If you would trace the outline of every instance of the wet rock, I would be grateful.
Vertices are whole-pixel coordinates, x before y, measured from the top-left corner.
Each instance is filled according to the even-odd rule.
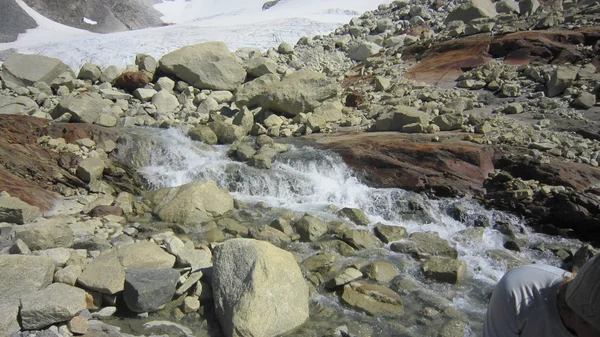
[[[318,240],[328,232],[328,227],[326,223],[319,219],[310,215],[306,214],[297,222],[296,227],[297,232],[300,236],[301,241],[308,242],[313,242]]]
[[[338,214],[338,216],[342,217],[347,218],[353,222],[357,225],[362,226],[368,226],[371,222],[367,215],[361,210],[356,208],[350,208],[346,207],[346,208],[341,209]]]
[[[88,289],[94,290],[104,294],[116,294],[124,289],[125,276],[125,272],[117,257],[116,253],[111,251],[102,254],[97,257],[86,266],[77,281],[83,286]]]
[[[399,275],[399,271],[397,269],[392,263],[385,261],[375,261],[365,266],[362,270],[366,277],[379,283],[386,284]]]
[[[357,310],[365,312],[370,315],[375,316],[398,316],[404,314],[403,304],[399,295],[387,287],[360,282],[353,282],[344,286],[343,292],[341,298],[344,303]]]
[[[580,247],[575,253],[573,257],[573,271],[574,271],[580,268],[591,258],[597,254],[597,250],[592,246],[588,244],[585,244]]]
[[[32,250],[41,250],[60,247],[71,247],[74,240],[73,233],[67,224],[59,220],[49,220],[38,223],[36,223],[15,227],[13,233],[15,239],[20,239]]]
[[[467,275],[467,266],[465,262],[456,259],[434,256],[430,258],[421,265],[421,267],[423,272],[426,277],[432,279],[442,282],[453,283],[460,283]]]
[[[215,309],[225,335],[229,337],[238,336],[237,331],[244,331],[257,336],[276,336],[302,324],[308,317],[308,290],[299,268],[292,254],[265,242],[246,239],[233,239],[217,246],[214,251],[213,290],[215,302]]]
[[[469,325],[465,320],[457,319],[453,319],[443,325],[439,331],[438,337],[456,337],[465,336],[465,334],[468,334],[469,329]]]
[[[246,72],[237,62],[233,54],[229,52],[226,45],[222,42],[207,42],[181,48],[170,53],[162,57],[159,61],[159,69],[167,74],[176,76],[196,88],[202,89],[225,90],[235,91],[244,80],[246,76]]]
[[[287,235],[287,236],[291,236],[295,234],[293,228],[288,220],[284,218],[280,217],[272,221],[269,225],[270,226],[275,229]]]
[[[188,135],[192,140],[201,141],[204,143],[211,145],[217,144],[218,140],[217,136],[211,128],[207,126],[199,126],[189,130]]]
[[[120,247],[117,251],[117,257],[119,261],[124,268],[145,269],[151,269],[170,268],[174,266],[176,257],[166,252],[153,242],[138,242],[136,243],[127,245]]]
[[[346,243],[340,240],[330,240],[328,241],[322,241],[317,244],[318,250],[332,250],[338,253],[343,256],[355,256],[355,249]]]
[[[24,296],[21,300],[21,306],[20,315],[22,328],[30,330],[42,328],[52,324],[67,321],[74,317],[78,313],[82,310],[86,309],[86,293],[81,289],[60,283],[55,283],[42,290]]]
[[[3,62],[1,76],[3,81],[10,82],[20,86],[32,86],[37,82],[43,82],[47,84],[51,84],[55,80],[62,74],[66,72],[71,72],[70,67],[58,59],[40,55],[23,54],[13,53]]]
[[[235,125],[223,122],[213,122],[208,125],[214,132],[216,134],[219,144],[230,144],[236,141],[241,140],[246,136],[246,131],[242,127]]]
[[[356,249],[378,248],[383,246],[383,243],[373,234],[367,230],[351,230],[342,234],[341,239]]]
[[[123,295],[124,300],[127,306],[131,311],[139,313],[146,312],[151,312],[159,310],[170,301],[175,293],[177,283],[179,279],[179,273],[173,269],[127,269],[126,274]]]
[[[347,268],[342,272],[331,279],[324,285],[330,289],[340,286],[344,285],[362,277],[363,274],[358,270],[354,268]]]
[[[266,225],[257,228],[253,227],[249,229],[249,236],[255,239],[269,242],[277,246],[282,246],[291,241],[290,237],[284,233],[276,229]]]
[[[458,253],[456,249],[450,245],[449,241],[440,238],[438,232],[415,232],[410,237],[410,241],[393,242],[390,248],[391,250],[404,253],[410,254],[421,258],[425,258],[431,256],[439,256],[453,258],[458,258]]]
[[[264,154],[259,153],[259,154],[254,155],[248,162],[249,165],[255,167],[259,169],[270,169],[271,167],[272,161],[271,156]]]
[[[221,215],[226,212],[233,209],[233,198],[226,191],[219,189],[214,181],[197,181],[173,188],[166,188],[150,192],[145,196],[154,204],[154,212],[164,221],[178,223],[201,223],[212,218],[214,216]]]
[[[337,268],[336,265],[339,259],[339,256],[330,253],[324,252],[319,252],[305,259],[302,263],[303,267],[312,273],[317,273],[325,275]]]
[[[390,226],[379,223],[375,226],[374,231],[378,238],[383,242],[387,244],[388,243],[401,240],[407,238],[408,238],[408,234],[405,228],[400,226]]]
[[[40,214],[40,207],[32,206],[24,202],[17,198],[12,197],[6,193],[0,195],[0,222],[4,222],[18,224],[22,224],[30,222],[37,218]]]

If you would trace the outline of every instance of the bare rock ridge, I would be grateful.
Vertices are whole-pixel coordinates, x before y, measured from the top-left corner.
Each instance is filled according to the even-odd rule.
[[[15,42],[19,34],[25,33],[27,29],[31,29],[37,27],[35,20],[28,15],[14,0],[0,0],[0,7],[3,9],[0,12],[0,43]]]

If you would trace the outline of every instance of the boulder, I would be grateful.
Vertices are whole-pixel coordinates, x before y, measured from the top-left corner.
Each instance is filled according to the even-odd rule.
[[[268,109],[294,116],[300,113],[306,113],[311,111],[320,105],[325,100],[337,95],[339,90],[339,84],[325,75],[311,70],[303,70],[285,76],[281,82],[271,84],[261,94],[259,100],[261,106]]]
[[[403,126],[414,123],[425,124],[426,126],[429,122],[429,118],[426,113],[413,107],[405,106],[398,106],[392,111],[381,115],[377,120],[375,126],[375,131],[401,131]]]
[[[176,257],[166,252],[155,243],[147,241],[142,241],[131,244],[125,245],[119,248],[116,253],[119,261],[124,268],[131,269],[153,269],[170,268],[174,266]]]
[[[378,248],[383,246],[383,243],[374,235],[370,231],[366,230],[351,230],[343,233],[341,239],[356,249]]]
[[[37,103],[31,99],[27,97],[21,96],[15,97],[11,97],[0,95],[0,114],[30,115],[39,109]]]
[[[88,289],[93,290],[105,294],[116,294],[124,289],[125,272],[114,251],[110,251],[101,254],[88,264],[85,267],[82,273],[77,280],[79,284]]]
[[[253,157],[256,153],[256,151],[253,147],[252,145],[245,143],[237,147],[235,154],[236,158],[241,161],[247,161]]]
[[[176,76],[180,79],[197,88],[202,89],[225,90],[235,91],[244,80],[246,76],[246,72],[229,51],[224,42],[207,42],[181,48],[170,53],[162,57],[159,61],[159,69],[167,74]]]
[[[58,59],[39,55],[35,55],[15,53],[9,55],[2,65],[2,71],[0,75],[3,81],[10,82],[20,86],[32,86],[37,82],[43,82],[49,85],[61,75],[66,72],[71,72],[70,67]]]
[[[260,169],[270,169],[272,164],[272,157],[266,154],[262,154],[260,153],[255,155],[248,161],[248,165]]]
[[[432,121],[432,123],[438,126],[441,131],[445,131],[460,130],[464,123],[466,119],[460,114],[444,114],[435,117]]]
[[[440,238],[438,232],[415,232],[410,237],[410,241],[405,241],[395,242],[391,244],[390,249],[396,252],[398,252],[410,254],[419,258],[424,258],[432,256],[439,256],[453,258],[458,258],[458,252],[447,240]]]
[[[270,337],[282,334],[302,324],[309,317],[308,302],[308,289],[296,260],[292,254],[266,242],[247,239],[233,239],[219,245],[214,249],[213,281],[212,285],[216,312],[226,337],[254,336],[259,337]]]
[[[362,282],[353,282],[344,286],[343,292],[341,298],[342,302],[351,307],[357,310],[362,311],[372,316],[387,316],[396,317],[402,315],[404,312],[402,300],[398,294],[392,290],[386,287]]]
[[[576,78],[579,71],[579,66],[560,66],[554,71],[550,80],[547,84],[546,89],[546,93],[548,97],[554,97],[559,95],[563,93],[567,88],[571,86],[573,82]]]
[[[22,328],[27,330],[40,329],[56,323],[68,321],[80,312],[86,308],[86,292],[81,289],[61,283],[55,283],[42,290],[28,294],[21,299],[21,306],[20,315]]]
[[[354,46],[354,47],[349,50],[348,55],[352,60],[360,62],[364,61],[368,58],[371,57],[380,52],[381,48],[382,47],[372,42],[364,41]]]
[[[40,214],[40,211],[39,207],[33,206],[26,203],[17,198],[6,195],[0,194],[0,222],[12,223],[17,224],[22,224],[30,222],[37,218]]]
[[[335,101],[331,102],[327,101],[320,106],[314,109],[313,115],[318,115],[322,117],[325,122],[335,122],[340,120],[345,116],[342,112],[344,106],[341,102]]]
[[[258,227],[251,227],[249,230],[249,237],[259,240],[269,242],[277,246],[283,246],[291,241],[290,237],[281,231],[267,225],[265,225]]]
[[[157,92],[157,91],[153,89],[140,88],[133,90],[133,96],[143,102],[147,102],[151,101],[153,97]]]
[[[523,112],[524,110],[523,106],[519,103],[510,103],[504,110],[505,113],[510,114],[518,114]]]
[[[304,242],[313,242],[318,240],[328,232],[328,227],[326,223],[319,219],[313,216],[306,214],[297,222],[296,227],[297,232],[300,236],[300,240]]]
[[[17,255],[0,255],[0,300],[0,306],[6,305],[5,310],[11,310],[12,305],[19,306],[19,299],[23,296],[45,288],[52,283],[55,266],[52,260],[46,257]]]
[[[115,65],[111,65],[103,69],[103,70],[99,79],[100,83],[101,82],[112,84],[115,79],[122,73],[122,69],[120,69],[116,66]]]
[[[285,42],[281,42],[277,49],[277,50],[279,53],[288,55],[289,54],[293,54],[294,50],[294,48],[290,43],[283,41]]]
[[[213,131],[217,137],[219,144],[230,144],[236,141],[242,140],[246,135],[246,130],[240,126],[231,124],[224,122],[215,121],[209,124],[209,126]]]
[[[244,130],[246,134],[250,132],[254,123],[254,114],[245,106],[241,108],[239,112],[235,115],[232,123],[235,125],[239,126]]]
[[[495,8],[497,12],[497,13],[512,14],[519,14],[520,12],[519,5],[516,1],[512,0],[501,0],[497,2],[496,1]]]
[[[392,263],[385,261],[374,261],[363,268],[363,272],[366,277],[379,283],[385,284],[390,282],[394,278],[399,275],[399,271],[397,269]]]
[[[179,279],[179,273],[173,269],[127,269],[126,274],[123,295],[125,303],[130,310],[137,313],[150,312],[158,311],[171,300],[176,290],[176,286]]]
[[[362,226],[368,226],[371,222],[367,215],[361,210],[356,208],[350,208],[346,207],[344,208],[338,212],[338,216],[342,217],[347,218],[353,222],[357,225]]]
[[[174,112],[177,108],[179,106],[179,102],[176,96],[169,92],[170,91],[162,90],[155,94],[152,98],[152,102],[156,107],[157,113],[161,114],[170,113]]]
[[[76,171],[77,176],[84,182],[89,183],[97,180],[101,178],[105,169],[105,165],[104,161],[98,158],[91,157],[83,160],[78,164]]]
[[[349,283],[358,279],[364,275],[360,271],[354,268],[347,268],[342,272],[337,275],[331,279],[325,284],[326,288],[332,289]]]
[[[90,63],[84,63],[81,67],[79,72],[77,76],[77,79],[85,80],[89,80],[93,82],[97,81],[100,77],[102,72],[100,66]]]
[[[268,58],[262,57],[259,57],[250,59],[247,65],[247,70],[248,74],[255,77],[259,77],[268,74],[276,74],[278,65],[272,60]]]
[[[450,283],[454,284],[459,283],[467,276],[467,266],[465,262],[457,259],[433,256],[427,260],[421,266],[423,273],[426,277],[437,281]]]
[[[175,87],[175,81],[168,77],[163,76],[158,79],[155,84],[154,88],[158,91],[165,91],[171,93],[173,93],[173,91]]]
[[[446,22],[459,21],[466,23],[479,18],[494,18],[497,14],[494,3],[489,0],[469,0],[469,1],[456,8],[447,15]]]
[[[83,92],[85,93],[74,94],[64,97],[59,101],[59,105],[51,112],[52,119],[56,119],[67,113],[71,114],[70,122],[94,124],[102,114],[110,114],[111,110],[111,102],[102,98],[98,93]]]
[[[20,327],[18,319],[19,307],[19,300],[11,301],[3,301],[0,305],[0,336],[12,336],[20,330]]]
[[[589,109],[595,105],[596,101],[596,97],[594,94],[587,92],[582,92],[572,103],[574,107],[582,109]]]
[[[261,100],[261,96],[273,87],[280,82],[280,77],[276,74],[267,74],[262,76],[240,86],[236,93],[235,98],[236,105],[239,107],[247,106],[251,108],[256,106],[260,104]]]
[[[375,226],[374,231],[377,237],[383,242],[387,244],[394,241],[398,241],[407,238],[408,236],[407,230],[403,227],[399,226],[390,226],[379,223]]]
[[[155,58],[150,55],[141,53],[136,55],[135,60],[135,65],[137,65],[139,70],[142,71],[148,72],[150,74],[154,74],[155,71],[158,66],[158,63]]]
[[[141,71],[126,71],[115,78],[113,82],[114,86],[121,89],[131,92],[144,87],[151,82],[152,77],[149,73]]]
[[[81,275],[83,271],[81,266],[75,265],[70,265],[57,271],[54,275],[54,281],[57,282],[66,284],[71,285],[75,285],[76,281]]]
[[[212,265],[212,254],[208,247],[203,247],[203,249],[195,249],[193,241],[187,241],[182,250],[176,255],[177,259],[177,265],[184,267],[190,267],[194,270],[211,267]]]
[[[188,131],[188,135],[192,140],[201,141],[206,144],[212,145],[217,144],[218,140],[217,136],[211,128],[207,126],[199,126],[194,128],[193,128]]]
[[[34,223],[16,227],[13,228],[14,239],[20,239],[32,250],[41,250],[60,247],[68,248],[72,246],[74,239],[73,232],[69,226],[64,222],[60,220],[49,220],[36,223]]]
[[[154,211],[164,222],[183,223],[190,224],[203,222],[233,209],[233,199],[226,190],[219,189],[214,181],[196,181],[175,188],[165,188],[150,192],[146,196],[154,204]]]
[[[535,13],[540,6],[540,4],[538,0],[520,0],[518,4],[519,8],[519,12],[521,16],[529,16]]]

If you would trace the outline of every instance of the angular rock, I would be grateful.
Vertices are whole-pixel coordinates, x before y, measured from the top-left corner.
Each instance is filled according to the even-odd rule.
[[[37,103],[31,99],[27,97],[21,96],[15,97],[11,97],[0,95],[0,114],[30,115],[39,109]]]
[[[432,121],[432,123],[438,126],[441,131],[445,131],[460,130],[464,123],[465,119],[462,115],[458,114],[444,114],[435,117]]]
[[[273,87],[280,82],[280,77],[275,74],[266,74],[254,80],[244,84],[240,86],[236,92],[235,99],[236,104],[238,107],[247,106],[251,108],[261,104],[261,96]]]
[[[265,91],[261,93],[259,101],[262,107],[293,116],[311,111],[327,99],[337,95],[339,90],[339,85],[334,81],[323,74],[308,70],[303,70],[285,76],[281,82],[270,85]]]
[[[83,271],[81,267],[77,265],[69,265],[64,268],[57,271],[54,275],[54,281],[57,282],[67,284],[73,286],[81,275]]]
[[[116,253],[119,261],[124,268],[139,269],[153,269],[170,268],[174,266],[176,257],[166,252],[155,243],[147,241],[143,241],[126,245],[119,248]]]
[[[138,88],[133,91],[133,96],[143,102],[147,102],[151,101],[153,97],[157,92],[156,90],[152,89]]]
[[[93,82],[98,80],[100,77],[102,72],[100,66],[90,63],[84,63],[80,69],[78,75],[77,74],[77,79],[85,80],[89,80]]]
[[[4,310],[12,310],[12,305],[16,305],[18,310],[19,299],[23,296],[45,288],[52,283],[52,280],[55,266],[52,260],[46,257],[15,255],[0,255],[0,297],[2,300],[0,305],[5,304]]]
[[[258,336],[270,337],[282,334],[302,324],[308,317],[308,288],[296,261],[291,253],[278,248],[267,242],[245,239],[232,239],[215,247],[214,254],[213,281],[212,286],[214,295],[215,309],[226,337]]]
[[[519,3],[519,12],[521,16],[529,16],[535,13],[540,6],[540,4],[538,0],[520,0]]]
[[[233,124],[239,126],[244,130],[246,134],[250,132],[254,123],[254,114],[245,106],[241,108],[241,110],[234,116],[233,123]]]
[[[356,208],[350,208],[346,207],[339,211],[338,216],[347,218],[353,222],[357,225],[362,226],[368,226],[371,222],[367,215],[361,210]]]
[[[268,58],[260,57],[258,58],[254,58],[249,61],[247,65],[247,70],[248,74],[255,77],[259,77],[268,74],[276,74],[278,65],[277,63]]]
[[[40,329],[52,324],[67,321],[86,308],[86,292],[81,289],[61,283],[55,283],[42,290],[24,296],[21,300],[21,306],[20,315],[22,328],[27,330]]]
[[[383,242],[387,244],[388,243],[401,240],[407,238],[408,236],[407,230],[403,227],[399,226],[390,226],[379,223],[375,226],[374,231],[376,236]]]
[[[579,71],[579,66],[559,66],[554,72],[550,80],[547,84],[546,89],[546,93],[548,97],[554,97],[559,95],[563,93],[573,82],[576,78]]]
[[[141,53],[136,55],[135,60],[135,65],[137,65],[139,70],[141,71],[145,71],[153,75],[155,71],[158,66],[158,63],[155,58],[150,55]]]
[[[111,65],[102,70],[102,73],[99,79],[100,82],[108,83],[112,84],[122,72],[122,69],[120,69],[114,65]]]
[[[105,100],[97,93],[84,92],[79,94],[74,94],[64,97],[60,100],[59,104],[51,113],[52,118],[56,119],[67,113],[71,114],[70,122],[94,124],[102,114],[110,114],[111,110],[111,103],[109,100]]]
[[[364,61],[368,58],[373,56],[380,52],[381,46],[371,42],[363,41],[355,46],[349,50],[348,55],[352,60],[360,62]]]
[[[574,107],[584,109],[589,109],[593,107],[596,103],[596,98],[594,94],[587,92],[582,92],[572,103]]]
[[[36,223],[15,227],[13,231],[14,238],[22,240],[31,250],[41,250],[60,247],[70,248],[73,243],[74,239],[72,230],[67,224],[59,220],[49,220],[40,223]]]
[[[505,113],[510,114],[518,114],[523,112],[523,106],[519,103],[510,103],[504,110]]]
[[[203,222],[233,209],[233,199],[226,190],[219,189],[214,181],[197,181],[177,187],[161,189],[147,193],[146,198],[151,200],[154,206],[154,211],[164,222],[183,223],[190,224]]]
[[[19,307],[19,300],[13,301],[3,301],[0,305],[0,335],[5,336],[11,336],[15,333],[19,332],[20,328],[18,319]]]
[[[460,260],[449,258],[433,256],[421,265],[424,275],[429,278],[442,282],[452,283],[454,284],[459,283],[467,276],[467,266],[465,262]]]
[[[402,315],[404,312],[402,300],[398,294],[392,290],[383,286],[370,284],[362,282],[353,282],[344,286],[343,292],[341,298],[343,302],[353,308],[364,312],[372,316],[390,316],[392,317]]]
[[[37,82],[43,82],[50,85],[55,80],[62,74],[66,72],[71,72],[70,67],[58,59],[39,55],[35,55],[14,53],[9,55],[2,65],[2,71],[0,75],[3,81],[10,82],[20,86],[32,86]]]
[[[413,107],[403,106],[398,106],[393,111],[383,114],[377,119],[375,127],[376,131],[401,131],[403,126],[413,123],[428,124],[429,118],[427,114]]]
[[[354,268],[347,268],[341,273],[337,275],[326,283],[325,286],[330,289],[349,283],[358,279],[364,275],[360,271]]]
[[[398,252],[407,253],[422,258],[432,256],[439,256],[453,258],[458,258],[458,253],[456,249],[450,245],[449,241],[440,238],[438,232],[415,232],[410,237],[410,241],[393,242],[389,249]]]
[[[161,90],[152,97],[152,102],[156,107],[157,112],[162,114],[167,113],[171,113],[175,111],[179,105],[179,102],[176,96],[169,92],[165,90]]]
[[[385,261],[374,261],[363,268],[363,272],[365,276],[379,283],[385,284],[390,282],[394,278],[399,275],[399,271],[397,269],[392,263]]]
[[[297,232],[300,236],[300,240],[304,242],[313,242],[318,240],[328,232],[328,227],[326,223],[319,219],[310,215],[306,214],[297,222],[296,227]]]
[[[249,166],[255,167],[259,169],[270,169],[271,167],[272,161],[271,156],[269,156],[265,154],[259,154],[261,153],[254,155],[248,162]]]
[[[193,241],[188,241],[184,246],[183,250],[177,254],[177,265],[184,267],[190,267],[194,270],[211,267],[212,265],[212,254],[210,250],[205,246],[204,249],[195,249]]]
[[[125,276],[125,272],[117,257],[116,253],[111,251],[102,254],[97,257],[86,266],[77,281],[83,286],[88,289],[94,290],[104,294],[116,294],[124,289]]]
[[[88,183],[94,181],[96,181],[102,177],[105,168],[105,164],[103,160],[93,157],[85,159],[78,164],[76,172],[77,176],[83,181]]]
[[[182,80],[195,87],[201,89],[226,90],[234,91],[244,80],[246,76],[246,72],[229,51],[223,42],[207,42],[181,48],[170,53],[162,57],[159,61],[159,69],[167,74],[176,76]]]
[[[40,214],[40,207],[32,206],[20,200],[20,199],[9,196],[0,195],[0,222],[12,223],[17,224],[22,224],[30,222],[37,218]]]
[[[83,316],[74,316],[67,324],[67,326],[70,332],[76,335],[82,335],[87,333],[89,328],[89,322],[87,317]]]
[[[282,246],[286,244],[291,242],[290,237],[284,233],[276,229],[266,225],[258,227],[251,227],[249,230],[249,237],[259,240],[269,242],[277,246]]]
[[[192,140],[201,141],[206,144],[212,145],[217,144],[218,140],[217,136],[211,128],[207,126],[199,126],[189,130],[188,135]]]
[[[495,8],[498,13],[513,14],[519,14],[520,12],[519,5],[516,1],[510,0],[501,0],[497,2],[496,1]]]
[[[158,311],[171,300],[176,290],[176,286],[179,279],[179,273],[173,269],[126,269],[126,275],[123,296],[125,303],[130,310],[138,313]]]
[[[223,122],[212,122],[209,126],[214,132],[216,134],[219,144],[230,144],[236,141],[242,140],[246,135],[246,130],[239,126]]]
[[[447,15],[446,22],[459,21],[466,23],[479,18],[494,18],[497,14],[494,4],[489,0],[469,0],[469,1],[456,8]]]
[[[341,239],[356,249],[378,248],[383,246],[383,243],[374,235],[370,231],[364,230],[351,230],[346,232],[342,235]]]

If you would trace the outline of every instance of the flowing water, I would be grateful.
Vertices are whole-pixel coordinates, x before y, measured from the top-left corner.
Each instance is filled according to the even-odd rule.
[[[373,222],[405,227],[409,233],[434,231],[457,247],[459,258],[467,263],[469,276],[461,285],[446,285],[425,280],[421,274],[418,262],[408,256],[390,251],[388,245],[381,249],[358,251],[357,256],[368,260],[385,259],[397,265],[405,278],[414,282],[417,290],[402,295],[407,314],[392,320],[379,317],[369,317],[344,308],[334,294],[322,291],[312,296],[312,310],[314,314],[309,325],[317,332],[319,326],[334,327],[344,324],[353,326],[355,330],[370,329],[365,335],[380,336],[402,336],[406,333],[418,336],[437,335],[440,327],[454,318],[468,319],[467,337],[481,335],[481,327],[486,307],[486,299],[496,282],[514,261],[532,261],[560,266],[561,260],[547,250],[525,249],[521,252],[509,252],[503,248],[503,234],[493,228],[497,221],[507,222],[521,231],[521,236],[527,238],[530,248],[544,242],[546,247],[557,246],[578,249],[580,242],[533,233],[515,217],[498,211],[487,210],[474,201],[467,199],[430,200],[421,195],[399,189],[374,188],[363,184],[355,173],[336,154],[296,143],[290,151],[279,155],[270,170],[256,169],[228,158],[226,145],[210,146],[190,140],[178,128],[151,132],[154,139],[144,150],[150,155],[140,172],[153,188],[172,187],[198,180],[215,180],[220,187],[228,189],[235,199],[252,204],[260,202],[274,208],[291,210],[301,215],[308,213],[326,220],[339,220],[331,208],[355,207],[363,210]],[[447,212],[457,203],[469,214],[487,219],[491,226],[484,229],[483,237],[473,239],[459,231],[474,227],[468,216],[464,222],[454,220]],[[422,206],[421,212],[408,217],[407,199]],[[297,243],[297,250],[307,255],[312,253],[307,244]],[[506,252],[507,258],[498,258],[494,251]]]

